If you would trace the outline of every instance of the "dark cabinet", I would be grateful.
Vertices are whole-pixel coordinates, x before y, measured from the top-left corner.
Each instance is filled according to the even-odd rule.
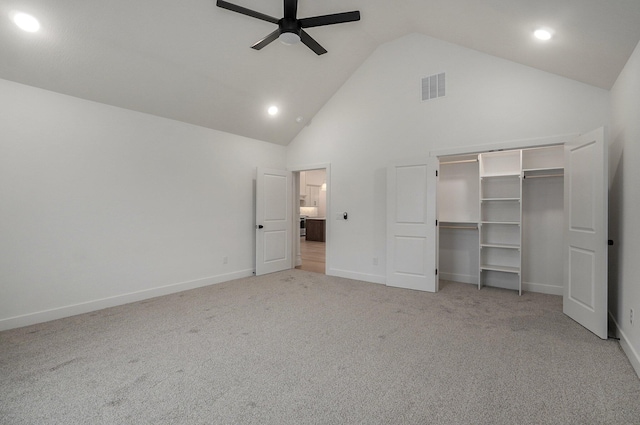
[[[326,221],[318,219],[307,218],[306,223],[306,241],[316,241],[325,242],[325,233],[326,235],[325,227]]]

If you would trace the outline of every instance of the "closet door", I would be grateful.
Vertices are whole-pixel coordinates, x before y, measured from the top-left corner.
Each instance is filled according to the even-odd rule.
[[[388,168],[387,187],[387,285],[397,287],[433,292],[437,292],[436,259],[437,238],[436,233],[436,183],[437,157],[428,160],[393,165]]]
[[[565,259],[563,309],[564,313],[603,339],[607,339],[607,228],[608,212],[607,184],[608,178],[607,147],[604,141],[604,129],[597,130],[579,137],[565,145],[564,212],[565,216],[564,247]]]

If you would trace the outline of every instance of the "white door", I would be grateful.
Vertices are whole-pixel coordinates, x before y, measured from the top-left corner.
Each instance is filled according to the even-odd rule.
[[[607,295],[608,197],[607,188],[608,174],[607,147],[604,140],[604,129],[598,129],[565,144],[564,211],[565,216],[564,261],[564,285],[563,308],[564,313],[603,339],[607,339]]]
[[[438,217],[437,202],[437,191],[439,168],[439,159],[436,157],[429,157],[427,164],[427,223],[436,223]],[[439,291],[439,279],[438,268],[439,260],[438,256],[439,248],[439,227],[436,225],[427,227],[427,240],[436,242],[427,244],[427,256],[426,260],[427,270],[435,270],[434,274],[428,276],[428,281],[434,280],[429,285],[433,287],[433,292]]]
[[[436,257],[435,194],[436,182],[435,169],[437,161],[434,157],[434,161],[413,162],[393,165],[388,168],[387,185],[387,275],[386,285],[391,286],[433,292],[437,292],[436,267]],[[430,205],[429,199],[433,199],[433,205]]]
[[[292,220],[291,198],[292,188],[291,179],[292,173],[287,171],[258,168],[257,172],[256,193],[256,276],[292,268],[291,254],[292,250],[291,244]]]

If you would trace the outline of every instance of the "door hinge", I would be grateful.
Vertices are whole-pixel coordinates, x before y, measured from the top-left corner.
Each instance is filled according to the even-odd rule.
[[[436,220],[435,223],[436,226],[438,226],[438,220]]]
[[[438,269],[435,269],[435,275],[438,275]]]
[[[438,177],[438,170],[436,170],[435,173],[436,173],[436,177]]]

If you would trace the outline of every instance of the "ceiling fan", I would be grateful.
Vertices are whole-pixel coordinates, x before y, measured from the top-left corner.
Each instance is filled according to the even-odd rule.
[[[294,44],[301,41],[318,55],[321,55],[328,52],[324,48],[311,37],[303,28],[322,26],[356,21],[360,20],[360,11],[354,11],[297,19],[297,10],[298,0],[284,0],[284,17],[279,19],[233,4],[223,0],[217,0],[217,6],[229,10],[279,25],[277,29],[251,46],[254,49],[259,50],[278,38],[285,44]]]

